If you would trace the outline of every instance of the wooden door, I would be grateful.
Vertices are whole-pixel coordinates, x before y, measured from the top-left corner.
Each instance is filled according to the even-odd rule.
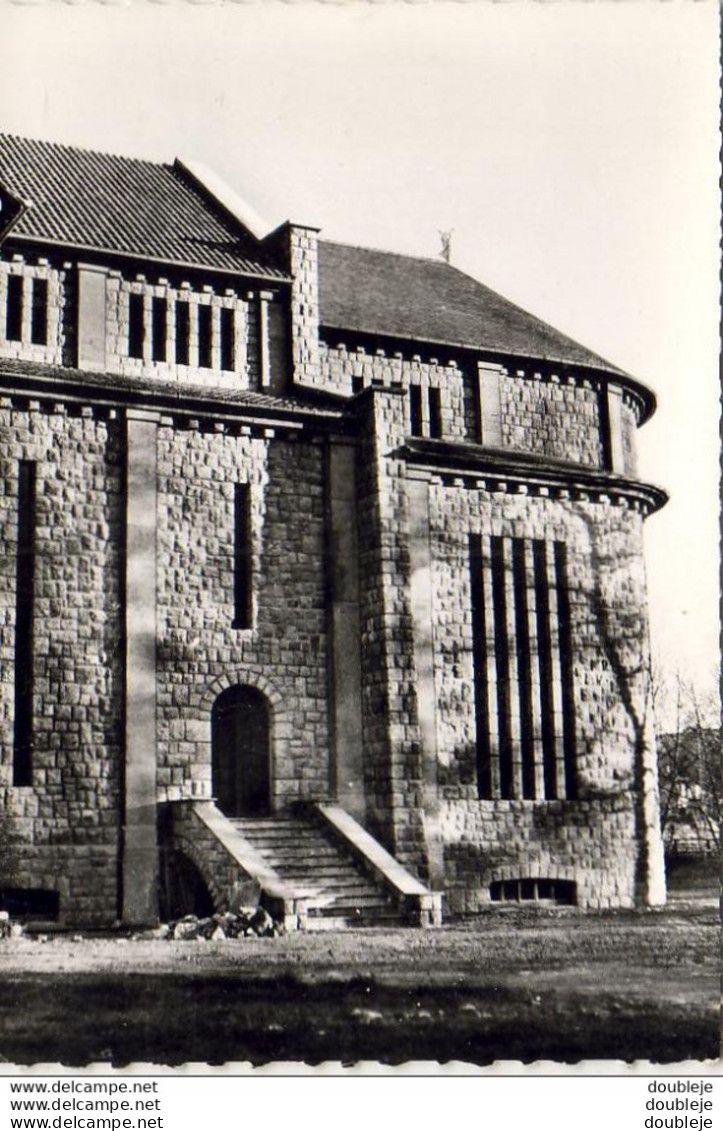
[[[225,815],[230,817],[263,816],[270,814],[270,733],[268,704],[262,693],[253,687],[235,686],[224,691],[215,702],[212,714],[212,787],[218,806]]]

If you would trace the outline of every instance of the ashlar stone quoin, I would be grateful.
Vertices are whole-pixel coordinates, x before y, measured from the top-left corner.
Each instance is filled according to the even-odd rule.
[[[315,227],[288,222],[270,230],[216,177],[194,163],[152,164],[3,135],[0,139],[0,194],[16,204],[0,245],[0,656],[0,819],[14,848],[0,862],[0,905],[21,917],[76,926],[142,925],[204,905],[222,909],[253,893],[289,927],[387,921],[425,925],[508,901],[564,902],[591,909],[649,906],[665,901],[658,809],[642,526],[666,495],[637,477],[636,432],[655,410],[654,394],[635,379],[444,262],[325,242]]]

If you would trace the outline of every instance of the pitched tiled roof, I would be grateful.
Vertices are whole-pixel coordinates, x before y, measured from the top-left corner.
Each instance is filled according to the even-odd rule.
[[[285,274],[254,238],[200,192],[177,167],[0,134],[0,184],[18,197],[32,200],[32,205],[13,229],[13,236],[28,236],[54,243],[111,251],[182,265],[221,269],[251,275],[284,279]]]
[[[137,402],[154,407],[157,401],[171,408],[175,402],[186,411],[202,410],[201,401],[206,408],[247,410],[257,415],[293,415],[338,424],[343,420],[345,405],[338,403],[340,398],[312,398],[301,400],[299,396],[282,396],[250,390],[229,390],[191,384],[181,387],[146,377],[135,377],[91,371],[24,360],[0,358],[0,389],[10,385],[16,388],[26,387],[34,394],[71,393],[77,388],[80,399],[89,387],[101,394],[107,394],[108,403]]]
[[[579,365],[621,374],[621,370],[471,277],[444,262],[320,241],[320,321],[328,327],[455,346],[463,346],[490,352]]]

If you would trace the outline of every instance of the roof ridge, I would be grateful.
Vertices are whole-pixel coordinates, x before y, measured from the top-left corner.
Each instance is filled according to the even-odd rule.
[[[477,285],[503,299],[506,304],[522,314],[532,318],[538,323],[560,337],[567,339],[570,343],[583,349],[603,363],[608,370],[614,369],[629,376],[626,372],[617,365],[577,340],[568,333],[549,322],[545,318],[524,306],[520,305],[516,300],[509,298],[507,294],[500,291],[458,267],[448,264],[454,271],[473,282]]]
[[[288,277],[268,248],[253,239],[253,235],[171,163],[106,153],[54,141],[35,140],[0,132],[0,176],[8,191],[33,201],[34,208],[27,211],[15,227],[13,236],[145,258],[182,267],[218,269],[238,274],[284,279]]]
[[[150,165],[157,167],[169,169],[173,169],[173,161],[161,161],[145,157],[134,157],[121,153],[62,142],[52,141],[42,138],[33,138],[0,130],[0,141],[7,140],[74,154],[87,154],[94,157],[111,158],[128,163]]]
[[[348,242],[340,240],[333,240],[320,237],[319,242],[328,245],[348,248],[352,250],[363,251],[368,251],[384,255],[398,258],[414,260],[444,267],[451,267],[455,270],[459,270],[443,260],[434,257],[395,251],[388,249]]]

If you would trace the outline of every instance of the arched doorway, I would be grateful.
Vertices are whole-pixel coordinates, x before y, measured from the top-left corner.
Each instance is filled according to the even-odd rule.
[[[254,687],[236,685],[218,695],[212,710],[212,787],[218,806],[227,817],[267,816],[270,811],[270,731],[268,703],[264,695]]]

